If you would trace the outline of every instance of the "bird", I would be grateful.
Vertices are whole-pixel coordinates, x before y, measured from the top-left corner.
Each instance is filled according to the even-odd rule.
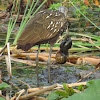
[[[70,36],[69,38],[69,33],[66,38],[61,42],[60,46],[60,50],[57,51],[56,55],[55,59],[56,57],[56,61],[58,64],[62,64],[66,63],[68,55],[68,51],[71,47],[72,45],[72,41]]]
[[[68,12],[68,9],[64,6],[62,6],[57,9],[59,10],[47,9],[43,10],[34,15],[27,24],[23,30],[22,33],[19,38],[17,42],[17,49],[21,49],[25,51],[27,51],[31,48],[36,45],[38,45],[38,49],[36,59],[36,65],[37,81],[37,85],[39,86],[38,68],[38,60],[39,62],[38,56],[40,48],[41,43],[42,44],[46,44],[46,43],[50,44],[50,48],[48,60],[47,64],[48,72],[48,79],[50,84],[51,84],[50,67],[50,60],[51,56],[52,48],[57,39],[58,39],[59,35],[62,35],[63,33],[66,29],[68,25],[68,22],[66,17]]]

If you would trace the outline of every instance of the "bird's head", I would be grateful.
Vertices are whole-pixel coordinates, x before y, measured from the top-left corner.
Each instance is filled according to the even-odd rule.
[[[61,12],[64,13],[64,14],[66,18],[68,14],[68,10],[67,7],[63,6],[61,6],[57,9]]]
[[[70,37],[69,37],[65,39],[61,42],[60,46],[60,50],[57,51],[56,56],[56,62],[60,64],[64,64],[67,60],[68,55],[68,51],[71,47],[72,45],[72,41]]]

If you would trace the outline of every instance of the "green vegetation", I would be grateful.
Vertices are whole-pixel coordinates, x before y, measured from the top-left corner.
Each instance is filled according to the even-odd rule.
[[[28,5],[29,7],[30,0],[28,0],[24,14],[20,27],[18,32],[15,38],[14,43],[15,45],[17,41],[23,30],[25,26],[29,21],[28,18],[29,20],[30,15],[33,15],[30,17],[35,16],[34,15],[41,7],[47,0],[44,0],[41,4],[35,11],[33,14],[33,10],[34,10],[36,6],[39,1],[40,0],[37,0],[34,6],[33,7],[34,1],[35,0],[33,0],[29,10],[28,9]],[[14,11],[15,0],[13,2],[12,12],[11,13],[11,17],[8,25],[8,29],[7,36],[5,44],[8,42],[12,31],[14,28],[16,22],[19,14],[19,10],[20,4],[19,0],[17,0],[15,9]],[[17,8],[18,10],[17,15],[15,21],[14,18],[12,14],[13,12],[14,14]],[[29,11],[28,12],[28,13],[25,12]],[[18,5],[18,9],[17,7]],[[30,18],[30,19],[31,19],[32,18]]]
[[[10,85],[6,84],[8,83],[2,82],[0,85],[0,90],[10,87]]]
[[[64,90],[58,90],[54,92],[52,92],[48,97],[47,96],[48,100],[53,100],[62,99],[62,98],[70,96],[74,94],[74,90],[70,87],[67,87],[67,86],[64,82],[63,85]]]
[[[98,6],[94,6],[95,2],[91,2],[91,0],[84,0],[84,3],[83,1],[75,0],[71,0],[71,1],[69,0],[70,2],[63,4],[64,0],[61,1],[63,2],[57,2],[53,4],[50,5],[52,6],[48,9],[55,9],[57,10],[62,4],[65,5],[65,6],[70,8],[71,7],[73,11],[72,12],[73,17],[78,18],[79,18],[80,23],[82,21],[84,21],[84,23],[82,23],[79,27],[83,26],[83,28],[88,29],[90,28],[88,27],[94,25],[94,28],[91,30],[94,30],[93,32],[87,33],[85,30],[84,33],[74,32],[69,32],[69,34],[70,34],[72,38],[77,38],[77,40],[74,39],[73,41],[73,45],[72,49],[75,49],[77,53],[80,49],[82,51],[83,49],[86,53],[86,51],[98,50],[99,49],[98,46],[100,46],[100,37],[98,37],[95,33],[94,35],[95,30],[99,30],[100,30],[100,28],[97,24],[99,21],[99,17],[95,23],[93,19],[95,16],[96,15],[92,13],[95,11],[99,13],[100,9]],[[31,18],[30,19],[28,18],[34,16],[35,12],[36,14],[37,12],[47,0],[44,0],[44,2],[42,2],[40,6],[34,11],[34,14],[33,11],[38,3],[40,1],[38,0],[37,0],[34,6],[33,7],[34,1],[35,0],[33,0],[31,4],[30,9],[28,9],[28,8],[30,1],[31,0],[28,0],[24,13],[19,29],[15,38],[13,42],[14,46],[15,45],[25,26],[29,21]],[[16,5],[14,10],[15,0],[13,2],[12,12],[11,13],[11,17],[9,21],[8,28],[7,36],[6,38],[5,45],[8,42],[12,32],[15,26],[17,19],[18,19],[20,4],[18,3],[21,3],[17,0]],[[15,19],[14,21],[13,13],[14,15],[16,11],[16,9],[17,9],[18,9],[17,11],[17,15]],[[57,48],[59,48],[60,42],[58,44],[58,42],[55,44]],[[80,38],[87,39],[87,41],[84,41],[80,40]],[[62,40],[59,41],[62,41],[63,40],[65,35],[66,35],[66,33],[62,36]],[[47,45],[42,45],[42,47],[47,47]],[[91,42],[92,40],[92,44]],[[83,38],[84,37],[86,38]]]
[[[0,85],[0,90],[2,90],[10,87],[11,86],[6,83],[4,82],[3,81]],[[0,97],[0,100],[6,100],[4,98]]]
[[[58,91],[52,92],[48,97],[47,96],[48,100],[96,100],[94,99],[99,100],[100,98],[100,90],[99,92],[100,88],[99,83],[100,83],[100,79],[96,80],[93,80],[88,82],[86,86],[84,88],[82,85],[78,87],[78,90],[82,90],[82,92],[80,93],[74,93],[74,90],[71,88],[67,88],[66,84],[63,84],[64,90],[62,91]]]
[[[72,23],[72,25],[69,29],[69,34],[71,37],[73,41],[73,44],[72,51],[69,52],[73,54],[75,54],[72,52],[74,52],[80,55],[84,55],[83,54],[82,52],[86,52],[87,54],[88,50],[91,54],[93,50],[94,51],[98,52],[98,55],[96,56],[100,56],[100,33],[99,35],[100,29],[100,19],[99,17],[100,7],[98,7],[98,3],[94,1],[99,1],[97,0],[68,0],[64,3],[63,4],[64,0],[61,1],[63,2],[56,2],[55,4],[51,4],[51,7],[48,9],[56,9],[56,10],[62,5],[67,6],[65,7],[71,8],[71,13],[73,18],[79,19],[79,21],[78,22],[74,22],[75,24]],[[74,93],[74,89],[72,88],[67,87],[67,86],[64,82],[63,84],[63,88],[65,89],[53,91],[47,98],[49,99],[47,100],[95,100],[93,99],[99,100],[100,98],[100,87],[99,82],[100,84],[100,79],[98,80],[89,81],[87,85],[85,86],[82,85],[76,88],[82,92],[80,93]],[[37,13],[37,12],[47,0],[44,0],[38,8],[33,12],[33,11],[36,7],[37,3],[38,5],[39,0],[36,0],[34,7],[33,5],[35,1],[35,0],[33,0],[31,4],[30,9],[28,8],[30,1],[31,0],[28,0],[24,13],[19,29],[16,36],[11,44],[16,45],[18,39],[26,25],[32,17],[33,16]],[[5,44],[10,41],[11,34],[14,29],[16,23],[19,15],[19,9],[20,7],[19,0],[13,0],[13,5],[10,19],[8,25],[8,29]],[[54,48],[59,48],[61,42],[64,38],[66,34],[66,31],[61,38],[54,44]],[[10,87],[9,85],[3,82],[3,83],[0,84],[0,90]],[[30,73],[30,69],[29,71],[26,71],[25,69],[21,69],[22,73],[27,73],[27,77]],[[49,46],[49,44],[43,44],[45,45],[41,45],[41,47],[48,48]],[[81,66],[81,69],[84,70],[84,69],[87,70],[88,68]],[[13,73],[18,74],[17,72],[18,70],[17,71],[13,71]],[[14,17],[14,13],[15,14],[17,15],[15,19]],[[84,29],[81,31],[78,29],[80,28]],[[1,96],[0,99],[0,100],[4,100]],[[74,32],[74,28],[78,28],[75,30]],[[32,47],[35,48],[37,48],[37,46]],[[65,71],[68,72],[70,72],[70,70]],[[14,6],[15,4],[15,8],[14,10]],[[17,13],[14,12],[16,12],[17,9]],[[14,2],[17,1],[16,3]],[[22,76],[20,73],[19,74]],[[30,16],[30,19],[29,18]],[[34,72],[33,73],[34,75]]]

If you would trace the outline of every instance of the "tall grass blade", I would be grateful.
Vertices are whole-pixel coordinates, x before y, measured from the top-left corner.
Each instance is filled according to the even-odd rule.
[[[33,15],[31,16],[35,16],[34,15],[41,7],[47,0],[44,0],[41,4],[35,11],[33,14],[32,13],[32,12],[36,6],[39,0],[37,0],[37,1],[33,8],[32,8],[34,0],[33,1],[27,15],[22,25],[21,27],[20,25],[20,28],[13,43],[13,44],[17,44],[16,43],[22,32],[25,26],[30,20],[32,17],[28,20],[28,19],[31,14]]]
[[[19,12],[19,8],[20,4],[18,4],[19,2],[19,0],[17,0],[15,8],[15,12],[14,10],[15,0],[13,1],[13,5],[11,15],[9,22],[8,27],[7,35],[5,44],[7,44],[7,42],[8,42],[12,31],[18,18]],[[15,21],[13,21],[14,19],[14,17],[12,13],[16,14],[15,13],[17,8],[18,5],[18,10],[17,15]]]
[[[32,15],[33,17],[35,13],[36,15],[36,13],[42,6],[47,0],[44,0],[41,4],[35,11]],[[27,23],[31,20],[30,18]]]
[[[81,14],[92,24],[97,28],[100,30],[100,27],[99,27],[88,18],[76,7],[73,3],[72,1],[71,3],[71,0],[70,1],[70,3],[78,10],[80,14]]]
[[[12,13],[14,8],[15,2],[15,0],[13,2],[13,3],[11,15],[8,25],[8,29],[6,39],[5,44],[5,46],[8,41],[10,36],[11,25],[12,19]]]
[[[89,34],[84,34],[72,32],[69,32],[70,35],[77,35],[82,36],[93,39],[100,41],[100,37],[95,35]]]
[[[27,5],[26,3],[26,7],[24,13],[20,26],[22,26],[23,23],[27,12],[30,1],[31,0],[28,0]]]

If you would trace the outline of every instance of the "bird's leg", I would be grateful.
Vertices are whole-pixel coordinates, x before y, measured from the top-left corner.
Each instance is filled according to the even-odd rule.
[[[50,44],[50,48],[48,61],[47,65],[48,69],[48,72],[49,84],[51,84],[51,76],[50,73],[51,75],[50,70],[51,65],[50,67],[51,58],[52,46]]]
[[[36,59],[36,68],[37,80],[37,87],[39,87],[39,78],[38,73],[39,75],[38,68],[38,63],[39,59],[38,56],[40,48],[40,45],[38,45],[38,49]]]

